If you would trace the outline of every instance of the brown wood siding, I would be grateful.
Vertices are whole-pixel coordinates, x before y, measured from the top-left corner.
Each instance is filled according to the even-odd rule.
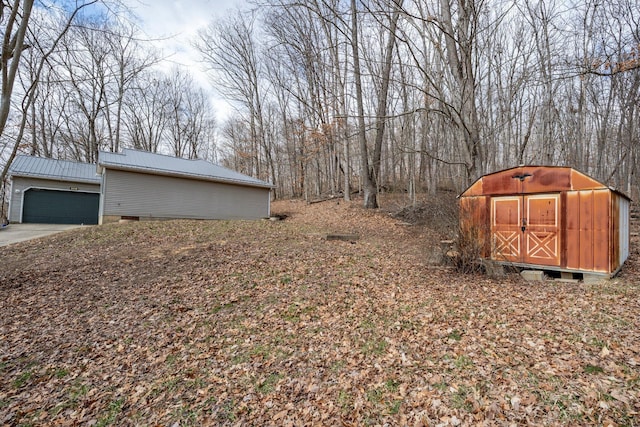
[[[608,272],[610,263],[611,236],[610,229],[611,214],[610,207],[610,190],[584,190],[582,191],[567,192],[566,223],[566,257],[566,268],[599,272]]]
[[[489,224],[490,218],[490,208],[487,197],[480,196],[478,197],[469,197],[460,200],[461,224],[460,222],[461,233],[465,242],[476,240],[480,252],[480,256],[485,257],[490,257],[490,228]]]
[[[101,216],[135,216],[147,218],[233,219],[257,219],[269,216],[269,189],[250,187],[164,176],[106,169],[104,173],[104,184],[101,208]]]
[[[629,255],[629,198],[586,175],[568,167],[522,166],[485,175],[472,184],[460,197],[460,207],[467,206],[467,212],[461,208],[461,221],[466,229],[481,228],[492,230],[490,238],[495,252],[485,255],[526,266],[548,266],[561,271],[577,271],[610,274],[617,272]],[[495,209],[515,209],[508,203],[510,199],[521,200],[526,209],[522,208],[522,238],[519,242],[513,232],[516,226],[507,214],[496,215]],[[557,222],[550,228],[551,194],[558,194]],[[531,207],[539,212],[540,224],[533,224],[536,220],[531,211]],[[487,200],[481,207],[477,204],[477,200]],[[486,212],[485,216],[477,215],[483,208]],[[525,225],[533,219],[531,228]],[[494,218],[498,219],[499,224],[492,223]],[[474,203],[465,200],[474,199]]]
[[[594,204],[593,211],[594,218],[593,219],[594,241],[593,250],[593,270],[597,272],[608,272],[611,256],[612,244],[610,232],[611,210],[611,192],[608,190],[593,190],[593,197]]]
[[[564,208],[565,228],[565,239],[564,252],[566,255],[564,266],[570,269],[580,269],[580,217],[576,214],[579,212],[580,200],[580,193],[577,191],[566,192],[566,203]]]
[[[593,268],[593,246],[594,242],[593,229],[593,191],[580,191],[579,196],[580,202],[578,208],[579,222],[579,260],[579,269],[591,271]]]

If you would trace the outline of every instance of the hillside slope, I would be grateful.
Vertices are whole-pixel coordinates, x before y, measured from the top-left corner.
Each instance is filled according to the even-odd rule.
[[[273,211],[288,216],[283,222],[176,221],[117,224],[76,230],[0,249],[0,425],[385,425],[508,425],[512,423],[538,425],[634,425],[640,410],[640,313],[637,241],[633,246],[633,258],[619,277],[600,285],[553,282],[526,284],[517,275],[498,281],[437,267],[439,235],[423,226],[408,226],[384,213],[363,211],[357,204],[331,201],[310,205],[297,201],[274,202]],[[355,241],[325,240],[326,233],[359,234]]]

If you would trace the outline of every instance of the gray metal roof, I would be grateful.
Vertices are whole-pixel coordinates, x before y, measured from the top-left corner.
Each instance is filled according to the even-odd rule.
[[[24,155],[17,155],[9,168],[9,175],[13,176],[45,179],[62,180],[74,182],[90,183],[101,184],[101,178],[97,173],[95,164],[83,163],[70,161]]]
[[[257,187],[272,188],[273,186],[266,182],[240,173],[200,159],[191,160],[143,151],[124,149],[123,153],[99,152],[98,162],[99,170],[107,168],[155,174],[229,183]]]

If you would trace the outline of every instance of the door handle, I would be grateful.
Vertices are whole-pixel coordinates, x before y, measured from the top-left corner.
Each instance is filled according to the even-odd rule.
[[[527,221],[524,217],[522,220],[522,226],[521,228],[522,232],[525,232],[527,223]]]

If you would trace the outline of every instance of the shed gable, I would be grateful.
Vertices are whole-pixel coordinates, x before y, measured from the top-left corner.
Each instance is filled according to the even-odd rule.
[[[586,190],[607,189],[605,185],[590,177],[574,169],[567,167],[530,166],[521,166],[485,175],[480,178],[462,193],[460,197],[477,196],[485,196],[519,194],[523,193],[528,194],[558,192],[574,190]]]

